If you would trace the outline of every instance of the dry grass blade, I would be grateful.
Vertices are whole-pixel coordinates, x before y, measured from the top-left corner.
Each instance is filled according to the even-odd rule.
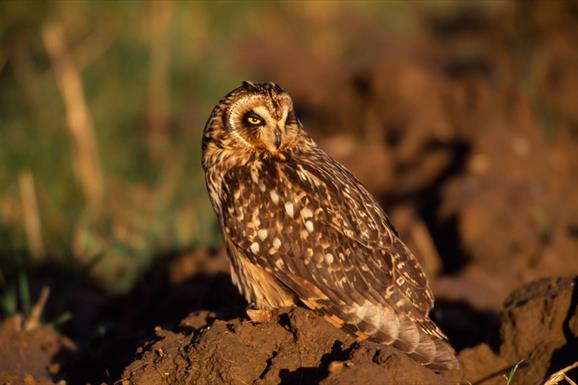
[[[104,188],[99,154],[92,121],[85,99],[83,86],[80,74],[72,59],[65,42],[64,33],[59,23],[49,22],[44,25],[42,33],[43,41],[52,63],[55,73],[58,86],[62,95],[65,106],[69,131],[74,141],[74,161],[75,170],[86,200],[93,211],[99,211],[102,203]]]
[[[30,314],[24,325],[24,329],[28,331],[33,330],[38,327],[39,323],[50,293],[50,287],[44,286],[41,291],[40,296],[38,300],[32,309]]]
[[[575,368],[578,367],[578,361],[552,374],[548,379],[543,385],[556,385],[560,383],[561,381],[565,381],[569,384],[572,385],[576,385],[576,381],[575,383],[566,373]]]
[[[158,160],[162,159],[169,149],[169,138],[168,131],[170,107],[170,92],[169,88],[170,68],[170,26],[172,10],[172,2],[157,0],[151,2],[150,17],[151,36],[150,41],[150,64],[148,98],[148,117],[149,125],[148,140],[149,150],[153,159]]]
[[[28,246],[31,256],[38,258],[44,254],[44,248],[41,224],[38,207],[35,187],[32,173],[28,170],[27,170],[19,174],[19,183],[23,216],[24,223]]]

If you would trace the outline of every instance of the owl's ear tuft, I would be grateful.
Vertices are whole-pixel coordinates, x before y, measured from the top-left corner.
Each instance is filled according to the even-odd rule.
[[[257,88],[257,86],[252,82],[248,80],[246,80],[242,82],[242,86],[249,89],[254,90],[258,89]]]
[[[269,81],[268,84],[272,89],[279,93],[285,92],[285,90],[280,86],[274,82],[273,81]]]

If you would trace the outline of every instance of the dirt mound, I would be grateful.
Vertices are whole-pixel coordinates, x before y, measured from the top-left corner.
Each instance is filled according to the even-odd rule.
[[[351,170],[381,202],[396,226],[401,222],[394,211],[407,208],[424,223],[427,231],[414,243],[412,233],[401,235],[414,252],[425,259],[423,265],[433,279],[436,298],[466,302],[478,309],[497,311],[509,293],[518,286],[542,278],[578,273],[578,197],[576,193],[578,158],[576,99],[578,52],[574,43],[577,23],[567,18],[568,14],[577,15],[569,2],[513,3],[496,13],[473,12],[466,23],[457,14],[444,19],[431,18],[432,35],[407,37],[403,41],[381,29],[371,31],[373,42],[380,42],[370,50],[356,44],[341,51],[341,55],[366,58],[354,62],[340,60],[340,50],[334,51],[335,57],[319,57],[318,46],[304,42],[281,30],[275,40],[259,33],[245,37],[238,52],[240,64],[285,86],[296,103],[297,115],[324,150]],[[371,25],[344,12],[331,14],[350,38],[362,43]],[[543,14],[551,15],[552,24],[544,23]],[[512,41],[518,41],[520,49],[513,49]],[[476,22],[469,19],[474,13]]]
[[[578,202],[575,191],[578,146],[576,141],[570,140],[562,135],[545,142],[539,129],[531,124],[516,123],[522,118],[511,119],[517,130],[506,130],[503,122],[488,126],[485,130],[480,130],[472,145],[472,154],[467,163],[467,172],[449,181],[443,188],[439,217],[447,221],[454,221],[459,245],[470,260],[458,277],[444,277],[437,282],[437,294],[467,301],[479,307],[496,307],[510,291],[521,284],[535,280],[575,272],[578,267],[576,252],[578,248],[577,225]],[[529,107],[520,102],[518,114],[528,114]]]
[[[73,250],[81,238],[99,256],[89,263],[86,255],[75,255],[68,264],[60,248],[22,270],[18,245],[26,239],[19,212],[25,190],[15,181],[2,190],[0,236],[9,235],[0,254],[0,317],[11,317],[17,309],[6,305],[32,302],[42,286],[50,287],[52,294],[42,320],[62,320],[58,332],[75,341],[79,348],[72,359],[65,355],[72,343],[45,326],[27,332],[18,318],[0,322],[0,383],[111,383],[119,377],[128,383],[263,384],[506,384],[502,375],[522,360],[511,384],[539,384],[546,376],[578,360],[578,328],[576,280],[546,278],[578,274],[578,50],[577,1],[510,2],[466,2],[452,11],[424,3],[414,9],[419,31],[396,32],[381,22],[385,12],[407,28],[404,12],[390,4],[357,12],[337,2],[290,2],[253,10],[245,28],[242,13],[230,24],[228,6],[193,7],[170,31],[172,43],[185,42],[186,49],[175,49],[173,81],[174,101],[166,124],[175,150],[170,162],[150,162],[142,157],[148,142],[140,148],[142,116],[107,114],[129,131],[103,131],[97,137],[103,148],[108,208],[95,224],[75,214],[81,208],[71,194],[50,193],[53,187],[73,181],[68,171],[59,178],[51,162],[47,175],[18,155],[14,177],[28,167],[38,181],[39,220],[47,249],[71,243]],[[463,370],[439,376],[395,351],[356,342],[304,309],[286,309],[267,324],[253,324],[243,318],[245,302],[231,282],[229,265],[206,194],[197,154],[202,126],[217,98],[245,78],[279,83],[292,95],[298,118],[322,148],[352,171],[380,202],[409,248],[421,259],[434,291],[436,306],[432,315],[459,353]],[[24,46],[0,61],[4,81],[15,75],[15,90],[28,81],[29,66],[44,74],[43,52],[26,51],[26,39],[8,39]],[[144,38],[127,24],[128,35],[104,33],[103,51],[121,49],[117,64],[126,61],[125,43],[138,36],[133,47],[140,57]],[[76,18],[68,18],[71,47],[92,47],[99,36],[78,31]],[[106,92],[95,79],[99,66],[87,68],[88,94]],[[205,48],[223,44],[188,44],[202,35],[225,44],[216,56]],[[177,58],[192,47],[194,67]],[[180,24],[186,20],[196,32],[185,39]],[[25,145],[17,123],[14,135],[6,138]],[[114,294],[112,288],[134,285],[128,294]],[[213,32],[230,25],[230,35]],[[189,23],[188,17],[198,17],[203,23]],[[31,290],[19,289],[26,280]],[[28,105],[42,105],[42,97]],[[197,311],[179,324],[189,311]]]
[[[169,382],[175,384],[293,384],[352,384],[352,377],[367,383],[368,377],[379,378],[379,382],[370,382],[374,384],[398,383],[400,377],[405,384],[445,384],[442,378],[393,349],[381,349],[371,344],[357,344],[352,337],[332,326],[312,312],[302,308],[295,308],[280,312],[271,322],[256,324],[248,320],[236,319],[229,321],[213,320],[204,313],[192,316],[184,320],[182,325],[198,325],[193,331],[173,332],[157,329],[157,336],[161,339],[146,346],[142,357],[125,369],[123,380],[136,384],[159,384]],[[199,322],[199,317],[206,317],[203,322]]]
[[[511,384],[539,384],[548,375],[573,363],[578,358],[578,278],[552,278],[533,282],[514,291],[508,298],[501,313],[501,344],[498,352],[494,352],[485,344],[461,351],[459,357],[463,367],[460,382],[487,385],[504,385],[503,375],[518,362],[520,364]]]
[[[0,325],[0,384],[9,384],[42,385],[53,384],[60,379],[61,367],[59,363],[61,359],[69,359],[76,347],[71,340],[56,333],[52,328],[46,327],[36,328],[32,330],[25,330],[22,316],[18,315],[3,321]]]
[[[459,357],[463,366],[461,370],[440,375],[428,370],[394,349],[365,342],[360,344],[347,334],[332,326],[312,312],[302,308],[288,309],[279,313],[271,322],[256,324],[243,318],[226,321],[215,319],[215,314],[208,312],[195,313],[182,321],[178,332],[156,328],[157,339],[139,349],[140,358],[131,363],[124,371],[122,381],[127,384],[249,384],[362,384],[366,385],[391,384],[454,384],[458,382],[482,384],[503,384],[502,374],[518,362],[522,362],[511,384],[539,383],[548,374],[569,364],[571,357],[578,357],[578,292],[575,278],[560,278],[537,281],[514,291],[508,299],[502,312],[501,345],[498,352],[494,352],[485,344],[461,352]]]

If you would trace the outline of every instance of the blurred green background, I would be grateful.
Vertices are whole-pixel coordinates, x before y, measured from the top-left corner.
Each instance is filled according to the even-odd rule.
[[[155,1],[0,1],[0,284],[7,286],[16,272],[47,263],[86,267],[102,288],[115,293],[127,292],[158,255],[219,245],[220,237],[206,193],[200,162],[200,137],[206,119],[218,99],[245,79],[278,82],[292,93],[307,128],[318,138],[346,132],[364,145],[398,140],[400,128],[417,133],[432,120],[437,122],[431,135],[439,142],[452,144],[472,130],[469,89],[456,91],[453,84],[430,100],[429,90],[447,78],[461,82],[476,76],[510,86],[528,100],[544,133],[575,118],[565,100],[548,103],[564,96],[556,89],[554,98],[540,96],[540,83],[531,79],[543,76],[556,53],[538,51],[533,62],[526,57],[547,30],[555,46],[574,19],[565,9],[565,2],[543,2],[527,11],[519,2],[505,1],[365,1],[208,2],[159,0]],[[371,186],[373,179],[361,177],[374,192],[386,192],[401,188]],[[410,146],[391,158],[410,159],[413,151]],[[352,144],[346,142],[333,143],[333,155]],[[445,117],[426,115],[439,104]],[[379,90],[373,96],[360,94],[364,89]],[[490,90],[498,95],[507,95],[507,88]],[[422,120],[408,125],[408,116],[416,116]],[[364,168],[382,169],[370,160]],[[453,97],[449,109],[441,105]],[[432,71],[422,75],[421,65]],[[461,118],[452,109],[465,111]]]
[[[578,274],[578,2],[569,0],[365,1],[79,1],[34,1],[0,0],[0,309],[1,327],[22,314],[29,324],[54,327],[78,346],[76,361],[63,360],[63,372],[70,383],[113,383],[157,324],[171,330],[191,311],[214,312],[215,319],[242,317],[245,304],[232,285],[219,230],[207,196],[200,160],[201,133],[214,104],[244,80],[277,82],[291,94],[298,117],[322,148],[352,171],[384,207],[404,241],[421,261],[434,290],[440,324],[458,350],[488,341],[496,330],[497,313],[511,290],[535,279]],[[5,351],[16,356],[21,352],[10,348]]]
[[[417,34],[418,16],[414,9],[433,9],[456,6],[452,1],[429,7],[427,3],[375,2],[226,2],[162,1],[127,1],[106,2],[88,1],[1,1],[0,11],[0,272],[6,275],[17,266],[45,263],[47,259],[57,263],[91,264],[92,274],[113,292],[126,291],[155,255],[202,246],[212,246],[219,242],[218,230],[207,197],[199,161],[201,132],[212,107],[220,97],[245,79],[270,80],[242,60],[243,56],[259,55],[260,46],[245,44],[249,36],[264,38],[272,34],[295,33],[300,44],[312,46],[319,50],[347,52],[360,43],[335,30],[336,15],[353,11],[385,28],[406,34]]]

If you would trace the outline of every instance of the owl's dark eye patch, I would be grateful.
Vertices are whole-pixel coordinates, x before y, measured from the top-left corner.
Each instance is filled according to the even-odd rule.
[[[244,115],[243,119],[243,123],[248,126],[250,127],[254,127],[263,125],[265,122],[265,120],[257,114],[251,111]]]

